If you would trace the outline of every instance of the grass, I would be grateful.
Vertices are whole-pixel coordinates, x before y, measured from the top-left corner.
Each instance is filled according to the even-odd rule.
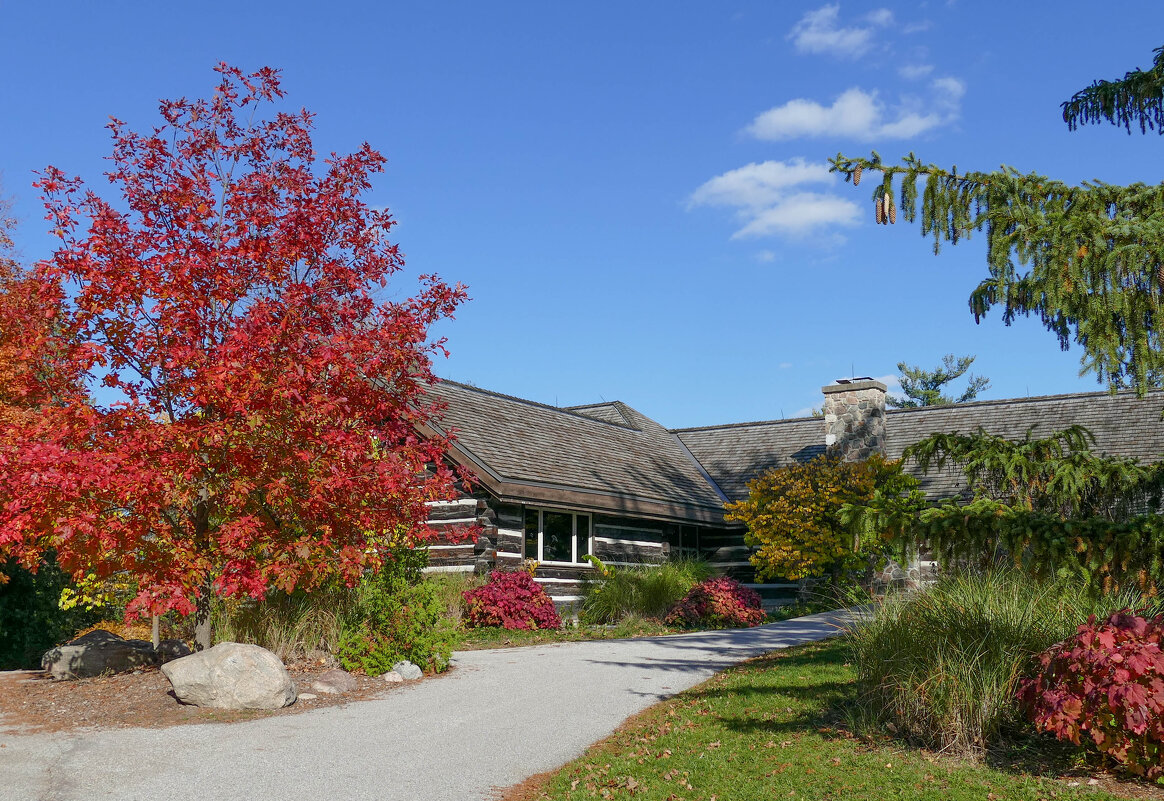
[[[261,602],[248,599],[224,601],[216,605],[212,614],[213,638],[215,642],[233,641],[257,644],[273,652],[284,662],[334,653],[357,603],[357,591],[343,588],[328,590],[318,590],[312,593],[298,592],[290,594],[275,593]]]
[[[706,561],[693,559],[677,559],[650,566],[614,569],[602,579],[585,581],[583,587],[582,615],[589,623],[615,623],[630,615],[661,619],[697,584],[713,575],[712,567]]]
[[[1138,604],[1138,595],[1131,593],[1094,596],[1080,583],[1066,580],[1042,581],[1005,567],[988,571],[947,575],[923,591],[890,597],[875,607],[873,615],[855,624],[851,637],[858,674],[859,702],[854,708],[854,726],[880,730],[888,728],[922,746],[979,755],[1020,724],[1021,714],[1015,699],[1016,686],[1034,655],[1070,635],[1093,613],[1101,618],[1118,609]]]
[[[639,801],[712,801],[790,798],[817,799],[928,799],[958,801],[993,799],[1018,801],[1067,798],[1110,799],[1119,797],[1085,785],[1070,788],[1067,781],[993,768],[989,765],[918,750],[905,750],[898,741],[857,739],[843,731],[837,709],[854,698],[856,676],[845,641],[831,641],[780,652],[745,663],[642,713],[578,759],[539,780],[513,789],[506,799],[635,799]]]

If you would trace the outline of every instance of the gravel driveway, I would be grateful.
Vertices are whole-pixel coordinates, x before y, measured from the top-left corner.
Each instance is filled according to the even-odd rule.
[[[697,633],[648,639],[582,642],[455,654],[453,673],[392,691],[383,698],[301,714],[241,723],[178,726],[166,729],[127,729],[67,734],[21,735],[0,732],[0,799],[16,801],[83,799],[160,799],[192,796],[217,799],[330,801],[337,798],[385,801],[465,801],[490,798],[493,788],[506,787],[575,758],[634,713],[708,678],[712,673],[755,655],[836,634],[838,618],[825,613],[746,630]]]

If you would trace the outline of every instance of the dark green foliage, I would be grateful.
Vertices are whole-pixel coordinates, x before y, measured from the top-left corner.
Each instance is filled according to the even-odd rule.
[[[977,321],[995,307],[1008,325],[1019,315],[1037,315],[1065,351],[1074,342],[1083,348],[1082,367],[1112,388],[1131,387],[1141,393],[1164,382],[1164,351],[1159,335],[1164,326],[1164,184],[1113,185],[1098,181],[1071,186],[1036,173],[1023,174],[1009,166],[993,172],[946,170],[909,154],[900,166],[886,165],[875,151],[869,159],[836,155],[831,168],[852,180],[855,171],[881,171],[883,180],[872,191],[875,200],[898,187],[901,214],[911,223],[918,218],[918,182],[924,179],[921,201],[921,234],[932,237],[936,254],[944,240],[953,244],[975,232],[986,232],[988,275],[971,294],[970,307]],[[1164,99],[1164,52],[1158,50],[1153,69],[1130,73],[1120,82],[1098,82],[1064,104],[1064,116],[1070,127],[1105,119],[1131,130],[1133,121],[1144,130],[1161,127]]]
[[[910,447],[905,454],[926,471],[952,463],[965,473],[975,497],[968,504],[954,498],[916,512],[915,522],[907,527],[916,543],[926,543],[944,564],[992,564],[1001,553],[1009,554],[1016,564],[1039,576],[1070,576],[1102,590],[1132,584],[1149,591],[1164,584],[1164,518],[1154,513],[1160,507],[1164,470],[1158,466],[1143,466],[1131,459],[1096,456],[1089,449],[1094,437],[1084,428],[1077,426],[1034,440],[1030,431],[1017,443],[979,430],[972,434],[936,434]],[[876,513],[877,503],[851,513],[856,517]]]
[[[1138,516],[1124,521],[1113,521],[1098,517],[1067,521],[1058,516],[1015,508],[983,497],[966,505],[948,503],[923,511],[914,531],[919,540],[927,543],[943,565],[991,564],[999,554],[1010,554],[1015,563],[1036,576],[1070,576],[1098,589],[1107,590],[1122,586],[1137,586],[1148,592],[1164,589],[1164,518],[1154,514]]]
[[[941,394],[944,386],[964,375],[975,360],[975,356],[955,357],[952,353],[943,357],[942,365],[934,370],[928,370],[902,362],[896,364],[901,376],[900,383],[905,399],[888,398],[888,405],[894,408],[914,408],[967,402],[976,398],[979,393],[989,387],[989,378],[969,374],[965,390],[957,397]]]
[[[1157,509],[1164,489],[1164,469],[1159,465],[1145,466],[1130,458],[1099,456],[1090,451],[1095,437],[1083,426],[1073,426],[1040,439],[1032,438],[1033,429],[1028,430],[1022,440],[1011,441],[980,429],[970,434],[934,434],[907,448],[905,458],[914,460],[923,471],[943,468],[950,462],[965,474],[975,497],[998,501],[1017,508],[1072,519],[1096,517],[1117,521]]]
[[[1130,135],[1133,124],[1137,124],[1143,134],[1152,128],[1164,135],[1164,47],[1155,49],[1154,65],[1148,70],[1135,70],[1126,73],[1123,79],[1115,81],[1098,80],[1062,104],[1064,120],[1072,131],[1080,125],[1105,121],[1125,128]]]
[[[37,573],[32,573],[11,561],[0,562],[0,572],[8,581],[0,585],[0,670],[39,668],[42,654],[56,645],[68,640],[79,630],[99,620],[100,612],[78,608],[63,610],[58,607],[61,591],[70,584],[69,577],[50,560],[41,565]]]
[[[437,586],[423,579],[422,569],[427,565],[428,554],[426,549],[410,549],[401,552],[377,574],[366,576],[359,588],[353,623],[345,628],[340,638],[337,655],[346,670],[361,670],[369,675],[380,675],[389,671],[396,662],[407,659],[424,669],[439,672],[447,668],[455,636],[455,624],[447,613],[447,607]]]

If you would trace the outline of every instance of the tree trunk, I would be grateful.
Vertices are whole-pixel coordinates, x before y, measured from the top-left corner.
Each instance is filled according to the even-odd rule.
[[[195,637],[194,650],[198,652],[212,647],[211,606],[213,594],[213,577],[209,572],[202,581],[196,601],[195,618]],[[198,501],[195,507],[193,520],[195,540],[204,551],[209,553],[210,548],[209,527],[209,507],[206,501],[206,491],[202,490],[202,499]]]
[[[157,615],[153,615],[151,621],[151,643],[153,648],[157,650],[160,644],[160,627],[159,618]]]
[[[195,620],[195,634],[194,651],[200,651],[210,648],[212,644],[211,609],[212,593],[212,580],[208,577],[200,588],[196,601]]]

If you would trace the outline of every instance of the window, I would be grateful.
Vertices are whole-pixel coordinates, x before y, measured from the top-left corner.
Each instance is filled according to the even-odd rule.
[[[524,540],[524,558],[546,562],[579,563],[591,552],[590,515],[555,510],[531,508],[527,507],[525,511]]]

